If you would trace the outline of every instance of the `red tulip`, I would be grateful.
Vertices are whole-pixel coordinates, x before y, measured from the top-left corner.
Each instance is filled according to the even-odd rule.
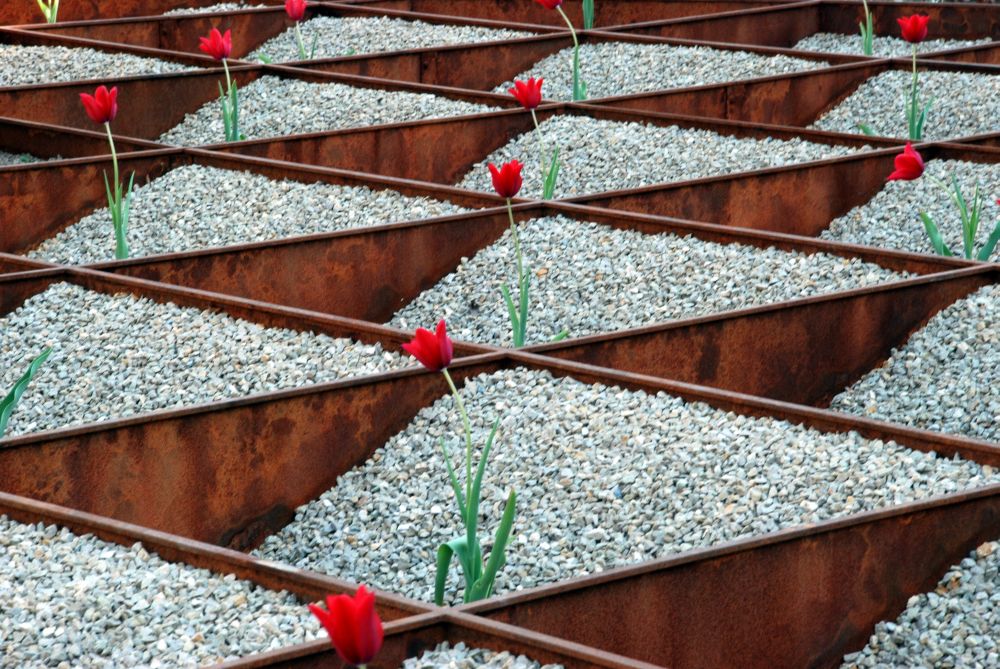
[[[430,371],[440,371],[449,366],[453,356],[453,345],[447,334],[445,320],[443,319],[438,323],[435,334],[424,328],[418,328],[412,341],[402,345],[403,349],[412,355]]]
[[[496,192],[502,197],[507,198],[511,198],[517,195],[521,187],[523,182],[521,174],[523,164],[516,160],[510,160],[499,169],[491,162],[488,166],[491,173],[493,186]]]
[[[109,123],[114,120],[118,112],[117,97],[118,92],[117,87],[113,87],[109,90],[103,85],[96,89],[94,96],[84,93],[80,94],[81,101],[88,116],[97,124],[104,124]]]
[[[898,180],[914,180],[920,177],[924,171],[924,161],[918,152],[912,148],[912,144],[908,141],[905,147],[903,153],[895,157],[894,162],[895,169],[888,177],[887,181]]]
[[[559,7],[563,4],[563,0],[534,0],[549,10],[553,10]]]
[[[353,597],[346,595],[328,596],[326,600],[327,610],[313,604],[309,604],[309,609],[319,620],[329,635],[332,645],[344,661],[352,665],[364,665],[371,661],[381,648],[383,641],[383,629],[381,620],[375,610],[375,595],[362,584]]]
[[[306,0],[286,0],[285,5],[286,12],[290,19],[296,22],[302,21],[304,17],[306,9]]]
[[[918,43],[923,41],[928,36],[928,26],[929,16],[916,14],[908,17],[898,18],[897,21],[901,27],[903,39],[911,43]]]
[[[532,77],[525,82],[517,80],[514,81],[514,88],[509,89],[509,93],[522,104],[526,110],[532,110],[538,107],[542,99],[541,90],[543,79],[541,78],[536,79]]]
[[[227,30],[223,36],[217,28],[212,28],[208,37],[204,37],[200,38],[200,50],[217,60],[223,60],[229,57],[232,50],[232,45],[231,30]]]

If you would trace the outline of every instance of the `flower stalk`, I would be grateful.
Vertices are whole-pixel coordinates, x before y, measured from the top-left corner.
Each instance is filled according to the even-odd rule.
[[[58,20],[59,0],[36,0],[37,3],[47,23],[52,24],[56,23]]]
[[[208,36],[200,38],[199,49],[216,60],[221,62],[224,69],[227,87],[224,92],[221,83],[219,83],[220,103],[226,142],[233,142],[242,140],[247,138],[239,131],[239,110],[238,91],[232,80],[227,62],[233,48],[231,31],[227,30],[224,35],[216,28],[212,28]]]
[[[131,198],[135,173],[131,175],[127,187],[121,182],[117,154],[110,123],[115,119],[118,111],[117,99],[118,91],[116,86],[109,90],[104,86],[99,86],[93,95],[81,94],[80,98],[86,112],[92,121],[103,126],[106,132],[112,157],[114,185],[113,189],[105,171],[103,176],[108,206],[112,220],[115,239],[115,259],[128,259],[130,253],[127,237]]]
[[[550,158],[535,110],[541,102],[542,98],[541,88],[545,79],[532,77],[525,81],[515,80],[514,87],[510,88],[509,92],[526,110],[530,111],[539,141],[542,184],[542,199],[551,199],[554,195],[555,187],[559,169],[559,149],[557,148]]]
[[[925,15],[912,15],[912,16],[896,19],[901,27],[903,39],[912,44],[912,77],[909,97],[906,111],[909,139],[915,141],[922,139],[924,125],[932,100],[925,105],[921,106],[918,99],[918,81],[917,58],[918,44],[927,38],[928,30],[927,24],[930,17]]]
[[[577,35],[572,23],[561,7],[556,5],[556,9],[565,21],[570,31],[574,46],[573,50],[572,69],[573,75],[572,91],[573,101],[582,101],[587,99],[587,85],[582,79],[581,74],[579,52],[580,47]]]

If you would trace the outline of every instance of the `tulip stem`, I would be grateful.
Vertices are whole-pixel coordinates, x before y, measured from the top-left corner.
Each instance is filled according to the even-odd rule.
[[[232,88],[232,82],[230,74],[227,63],[227,59],[223,58],[222,61],[226,78],[227,84],[227,95]]]
[[[114,182],[117,189],[120,183],[119,170],[115,145],[109,121],[104,123],[108,138],[113,161],[113,166]]]
[[[577,35],[572,23],[561,7],[557,5],[556,9],[562,17],[569,28],[574,45],[573,58],[573,101],[579,101],[585,99],[585,94],[580,82],[579,47],[579,43]]]
[[[298,20],[295,23],[295,31],[299,53],[300,60],[306,60],[307,56],[303,39]]]
[[[547,149],[543,134],[540,128],[535,109],[533,107],[530,111],[532,116],[539,142],[541,154],[541,168],[543,180],[545,180],[547,172]]]
[[[104,176],[109,209],[111,213],[116,243],[115,259],[125,259],[129,257],[129,249],[127,241],[128,212],[129,210],[128,201],[131,195],[132,183],[131,179],[126,191],[120,180],[120,176],[116,150],[109,121],[104,123],[108,138],[113,162],[114,190],[108,185],[106,172]],[[134,179],[134,172],[131,178]]]
[[[470,500],[472,492],[472,439],[471,426],[464,403],[450,374],[447,368],[443,368],[442,372],[449,386],[463,421],[466,443],[466,500]],[[471,519],[466,518],[466,524],[468,525]]]
[[[524,276],[522,255],[518,231],[513,216],[511,199],[507,197],[507,207],[511,229],[515,249],[519,288],[524,284]]]

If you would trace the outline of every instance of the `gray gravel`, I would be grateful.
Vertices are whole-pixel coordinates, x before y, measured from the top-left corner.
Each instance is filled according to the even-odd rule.
[[[434,649],[426,651],[418,658],[409,658],[404,661],[401,669],[563,669],[562,665],[551,664],[543,665],[522,655],[516,656],[507,651],[499,652],[478,648],[470,648],[461,642],[453,646],[447,642],[443,642]]]
[[[524,262],[532,274],[528,343],[546,342],[565,327],[574,337],[662,322],[901,279],[905,276],[859,260],[821,254],[792,253],[737,244],[719,244],[671,234],[650,235],[559,217],[534,219],[519,226]],[[395,314],[389,324],[407,330],[448,318],[449,330],[458,338],[497,345],[511,345],[510,325],[500,289],[502,285],[516,286],[515,255],[509,229],[497,243],[485,248]]]
[[[816,33],[799,41],[793,48],[807,51],[863,55],[860,34],[847,35],[838,33]],[[899,37],[876,34],[873,41],[873,57],[912,57],[912,45]],[[919,54],[973,46],[991,42],[988,38],[972,40],[940,39],[929,39],[917,45]]]
[[[202,7],[180,8],[163,12],[163,16],[191,14],[196,14],[239,10],[263,7],[267,7],[268,5],[240,1],[242,2],[224,2]],[[273,6],[280,6],[279,3]]]
[[[588,99],[700,85],[781,74],[823,67],[826,63],[782,56],[765,56],[747,51],[721,50],[709,48],[620,42],[581,45],[580,53],[582,77],[588,85]],[[543,94],[547,99],[572,100],[572,47],[543,59],[515,78],[544,77]],[[495,92],[507,93],[514,83],[507,82],[495,88]]]
[[[494,108],[428,94],[352,87],[337,83],[319,84],[267,75],[239,89],[241,132],[249,139],[253,139],[460,115],[494,111]],[[187,114],[185,120],[158,138],[163,143],[186,145],[223,143],[225,136],[218,100],[213,100],[195,112]]]
[[[983,195],[983,204],[976,250],[984,244],[1000,215],[1000,210],[995,201],[1000,192],[1000,164],[991,164],[956,161],[931,160],[926,163],[925,175],[916,181],[889,181],[873,199],[831,222],[831,226],[820,234],[822,238],[881,247],[933,254],[934,252],[919,215],[922,210],[934,219],[945,242],[953,252],[961,254],[963,248],[961,222],[957,207],[942,188],[927,176],[931,175],[950,184],[950,175],[954,173],[958,179],[964,196],[971,205],[977,180]],[[992,256],[993,261],[1000,260],[1000,248]]]
[[[481,536],[491,538],[510,488],[518,492],[517,514],[506,566],[499,575],[496,592],[504,593],[754,535],[994,482],[1000,477],[972,462],[942,458],[852,434],[825,434],[779,420],[741,416],[659,393],[654,395],[551,377],[547,372],[516,369],[476,377],[461,391],[473,423],[474,443],[481,446],[495,417],[502,419],[483,485]],[[461,532],[438,441],[442,437],[456,455],[461,447],[461,424],[449,395],[420,411],[408,427],[388,441],[366,463],[342,475],[336,487],[296,511],[295,521],[265,541],[255,554],[425,600],[432,599],[436,548]],[[457,591],[458,570],[450,570],[451,599]]]
[[[0,86],[18,86],[89,79],[103,79],[136,75],[160,74],[190,70],[191,66],[123,53],[112,53],[86,48],[71,48],[56,46],[26,46],[10,44],[0,44]],[[78,98],[72,103],[80,104]]]
[[[316,38],[316,58],[329,58],[348,55],[423,48],[447,45],[505,40],[533,36],[529,32],[460,25],[437,24],[386,17],[341,17],[321,16],[303,22],[300,27],[307,52]],[[289,30],[267,42],[255,51],[265,54],[276,62],[300,60],[294,29]]]
[[[583,116],[559,115],[544,121],[541,126],[549,148],[560,147],[560,168],[555,197],[565,197],[731,173],[817,160],[850,154],[858,150],[850,147],[818,144],[801,140],[743,139],[721,135],[707,130],[607,121]],[[488,163],[500,164],[516,158],[526,164],[523,173],[524,184],[519,197],[541,197],[541,181],[537,132],[533,130],[520,136],[491,154],[471,170],[459,183],[461,187],[493,193]]]
[[[0,166],[4,166],[17,165],[36,162],[43,160],[27,153],[11,153],[0,150]]]
[[[262,326],[217,313],[159,303],[125,294],[107,295],[62,282],[29,299],[20,308],[0,320],[0,329],[5,335],[0,342],[0,388],[9,389],[24,371],[28,360],[49,345],[54,349],[12,415],[7,436],[125,417],[155,410],[196,404],[389,370],[411,364],[411,360],[383,350],[379,345],[365,345],[345,339]]]
[[[467,210],[448,202],[421,197],[407,197],[395,191],[285,180],[277,181],[257,174],[195,165],[178,167],[134,191],[129,235],[132,257],[260,241],[460,213]],[[114,239],[108,208],[101,208],[27,253],[29,257],[70,264],[114,260]]]
[[[843,669],[898,667],[928,669],[960,667],[988,669],[1000,666],[1000,542],[988,542],[979,546],[943,577],[934,591],[910,597],[906,608],[895,621],[878,623],[867,645],[862,651],[845,656]]]
[[[894,351],[885,363],[834,398],[830,408],[925,429],[955,434],[1000,443],[1000,299],[1000,286],[988,286],[951,305],[937,314],[902,346]]]
[[[996,131],[996,118],[1000,115],[1000,76],[962,72],[924,71],[919,73],[920,100],[925,103],[933,96],[933,102],[924,125],[924,139],[941,139],[956,138]],[[899,137],[907,137],[906,107],[913,75],[908,70],[884,72],[868,80],[844,101],[818,119],[813,128],[839,132],[860,133],[857,123],[867,123],[877,135]]]
[[[323,634],[306,607],[287,592],[265,590],[249,582],[176,563],[166,562],[137,543],[130,548],[52,526],[21,524],[0,515],[0,625],[0,667],[160,667],[210,664],[318,638]]]

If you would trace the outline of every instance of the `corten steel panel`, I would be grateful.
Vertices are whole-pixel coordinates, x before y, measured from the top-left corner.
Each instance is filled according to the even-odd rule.
[[[12,153],[26,153],[40,158],[49,159],[58,157],[71,158],[109,154],[108,140],[105,134],[91,130],[80,130],[0,117],[0,149]],[[116,144],[119,152],[135,151],[152,148],[158,148],[157,144],[135,140],[121,140]],[[0,170],[9,169],[16,166],[0,166]]]
[[[911,596],[932,589],[947,570],[978,544],[1000,537],[1000,486],[995,486],[807,527],[649,563],[498,598],[466,608],[501,621],[676,669],[805,667],[839,667],[844,654],[863,648],[876,622],[897,617]],[[614,624],[609,624],[608,611],[614,611]]]
[[[522,109],[336,131],[305,134],[267,140],[213,145],[205,148],[277,160],[318,165],[449,185],[453,185],[493,151],[534,128],[531,115]],[[804,131],[799,129],[668,114],[642,113],[593,105],[571,104],[556,104],[537,108],[539,123],[556,113],[572,114],[619,122],[636,122],[654,125],[704,129],[726,135],[741,137],[790,139],[799,138],[818,143],[864,147],[902,146],[898,140],[833,133]]]
[[[839,33],[858,37],[856,52],[861,53],[858,26],[864,19],[864,5],[859,2],[812,2],[760,8],[750,11],[714,16],[693,17],[667,21],[644,22],[631,25],[611,26],[606,29],[624,32],[670,37],[790,48],[804,38],[817,33]],[[935,39],[1000,39],[1000,9],[991,4],[957,4],[870,2],[876,43],[880,36],[900,37],[900,29],[896,19],[918,13],[930,15],[929,37]]]
[[[393,622],[385,626],[384,645],[375,658],[366,666],[372,669],[397,669],[406,658],[415,657],[445,641],[452,644],[463,643],[468,647],[510,652],[515,656],[524,655],[545,665],[558,664],[573,669],[657,669],[653,665],[500,623],[451,611],[445,611]],[[216,669],[247,669],[264,667],[290,669],[327,669],[331,667],[348,668],[326,641],[315,641],[216,665]]]
[[[835,395],[881,364],[918,329],[942,309],[982,287],[1000,281],[997,270],[973,268],[890,284],[743,310],[723,315],[685,319],[661,325],[583,338],[574,342],[533,347],[531,351],[564,359],[797,403],[825,407]]]
[[[69,21],[107,19],[119,17],[158,14],[174,9],[200,7],[218,4],[218,0],[73,0],[60,3],[59,21]],[[15,0],[5,0],[0,6],[0,25],[33,24],[45,22],[35,2]],[[282,5],[281,0],[255,0],[255,4]]]
[[[515,22],[562,27],[566,25],[559,14],[534,3],[515,0],[363,0],[349,4],[361,8],[402,10],[422,13]],[[727,0],[712,1],[694,0],[668,1],[660,0],[606,0],[595,4],[595,28],[645,21],[650,21],[772,6],[783,1]],[[576,28],[582,27],[582,2],[578,0],[568,0],[561,6]]]
[[[817,236],[828,227],[832,220],[867,202],[885,187],[887,177],[894,168],[894,158],[900,153],[899,149],[888,149],[797,166],[780,167],[734,176],[716,177],[573,198],[564,201],[596,207],[715,223],[723,225],[807,236]],[[925,159],[956,160],[987,163],[1000,162],[1000,152],[994,149],[971,149],[959,144],[923,144],[916,147]],[[928,242],[927,253],[932,252]]]
[[[53,525],[65,528],[79,535],[93,535],[99,539],[129,547],[136,543],[165,560],[210,570],[221,575],[231,574],[271,590],[286,590],[306,602],[322,600],[329,594],[354,593],[352,584],[321,574],[254,558],[239,552],[126,523],[23,497],[0,493],[0,513],[20,523]],[[433,607],[388,593],[380,593],[375,605],[379,614],[386,622],[427,612]]]
[[[0,212],[0,252],[24,253],[106,203],[103,173],[112,169],[109,156],[102,159],[52,163],[39,163],[11,168],[0,168],[0,193],[5,207]],[[120,172],[127,176],[134,172],[136,186],[142,185],[181,165],[195,164],[255,173],[275,180],[292,179],[308,183],[315,182],[367,187],[372,189],[389,188],[410,196],[421,196],[450,201],[471,208],[493,207],[503,203],[497,196],[482,197],[468,191],[318,168],[280,164],[228,154],[202,152],[197,150],[161,149],[153,152],[119,155]]]

